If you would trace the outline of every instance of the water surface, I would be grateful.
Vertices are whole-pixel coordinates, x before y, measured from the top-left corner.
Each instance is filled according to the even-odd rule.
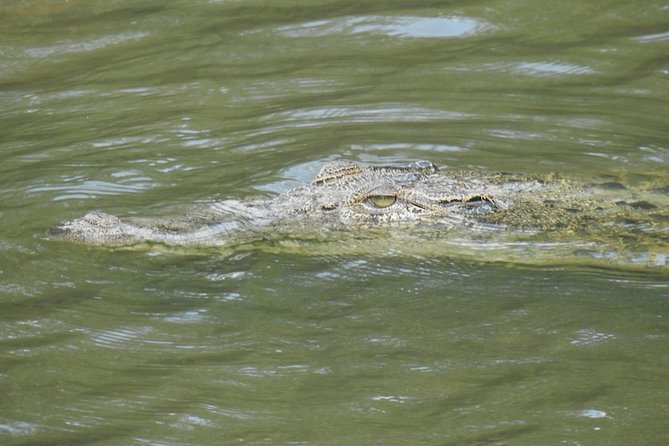
[[[374,163],[428,159],[445,168],[563,175],[586,183],[595,177],[665,191],[668,163],[669,6],[661,2],[525,1],[432,2],[122,1],[9,0],[0,4],[0,132],[0,392],[0,443],[10,445],[397,444],[471,445],[490,444],[666,444],[669,439],[668,277],[665,268],[629,268],[605,261],[589,266],[558,261],[550,266],[491,261],[473,256],[391,255],[392,251],[320,254],[263,249],[232,252],[115,251],[50,242],[43,237],[49,227],[97,208],[117,215],[164,215],[186,211],[194,204],[227,197],[270,196],[309,181],[324,161],[342,158]]]

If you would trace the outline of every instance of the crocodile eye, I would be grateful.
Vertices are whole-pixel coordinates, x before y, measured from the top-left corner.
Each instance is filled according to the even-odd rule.
[[[367,202],[368,201],[375,207],[380,208],[384,208],[388,207],[392,205],[397,201],[397,197],[392,195],[372,195],[367,198]]]

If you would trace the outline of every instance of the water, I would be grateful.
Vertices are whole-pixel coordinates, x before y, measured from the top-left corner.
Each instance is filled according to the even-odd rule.
[[[235,253],[105,250],[45,241],[47,228],[95,209],[121,215],[162,215],[186,211],[193,203],[226,197],[269,196],[308,181],[325,161],[339,158],[384,162],[428,159],[443,167],[538,173],[554,172],[581,180],[612,175],[640,184],[666,175],[669,153],[667,133],[669,6],[660,1],[614,2],[483,1],[479,2],[262,2],[240,1],[161,2],[10,0],[0,4],[2,47],[0,54],[0,388],[0,443],[10,445],[85,444],[109,445],[304,444],[558,445],[665,444],[669,441],[668,278],[665,269],[559,264],[548,266],[490,262],[458,257],[300,254],[252,249]]]

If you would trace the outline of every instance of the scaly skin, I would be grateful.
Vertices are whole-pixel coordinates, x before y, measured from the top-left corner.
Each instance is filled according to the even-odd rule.
[[[667,194],[662,192],[634,191],[583,185],[557,177],[533,178],[518,175],[463,172],[440,173],[434,164],[424,161],[404,165],[372,166],[346,161],[336,161],[325,164],[312,183],[267,200],[224,200],[191,214],[176,218],[120,218],[100,212],[92,212],[81,218],[60,224],[49,232],[52,238],[100,246],[117,247],[151,243],[185,246],[233,246],[261,240],[304,239],[326,239],[330,233],[352,232],[355,236],[380,230],[419,234],[418,238],[471,237],[490,233],[504,234],[504,240],[537,237],[550,241],[563,240],[578,236],[580,240],[616,246],[623,242],[664,249],[668,244]]]

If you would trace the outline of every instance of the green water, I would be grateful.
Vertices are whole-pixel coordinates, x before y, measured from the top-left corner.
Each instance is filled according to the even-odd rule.
[[[5,0],[0,5],[0,372],[0,443],[10,445],[198,445],[213,444],[316,445],[417,444],[440,445],[666,445],[669,441],[669,282],[666,269],[531,265],[480,261],[456,256],[312,255],[254,250],[232,253],[104,250],[47,241],[43,234],[57,223],[96,209],[119,215],[164,215],[187,211],[193,203],[228,197],[269,196],[308,181],[326,160],[342,158],[371,162],[428,159],[445,168],[561,174],[581,181],[609,175],[643,184],[646,178],[666,175],[669,163],[669,5],[660,1],[382,1],[181,1]]]

